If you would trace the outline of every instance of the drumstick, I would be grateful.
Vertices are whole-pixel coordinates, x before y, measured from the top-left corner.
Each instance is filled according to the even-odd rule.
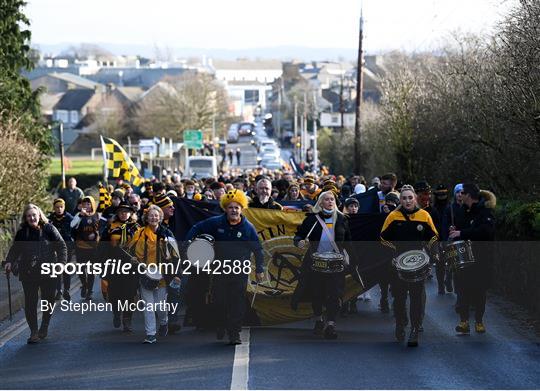
[[[253,296],[251,304],[251,308],[253,308],[254,303],[255,299],[256,296],[258,291],[259,284],[257,281],[255,292]]]

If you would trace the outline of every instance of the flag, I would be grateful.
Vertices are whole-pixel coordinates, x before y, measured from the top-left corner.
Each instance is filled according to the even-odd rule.
[[[129,156],[116,140],[101,136],[102,147],[107,178],[120,178],[131,183],[136,186],[139,186],[143,183],[144,179],[140,174],[138,169]]]
[[[103,183],[99,183],[98,188],[99,186],[99,197],[98,212],[103,212],[107,207],[111,206],[112,202],[112,198],[107,189],[101,184]]]

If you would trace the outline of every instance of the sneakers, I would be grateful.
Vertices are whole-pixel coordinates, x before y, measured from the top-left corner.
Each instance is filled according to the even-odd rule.
[[[166,325],[160,325],[158,330],[158,334],[162,337],[164,337],[168,335],[168,324],[164,324]]]
[[[485,333],[486,331],[486,329],[483,323],[481,322],[476,322],[475,327],[475,331],[478,333]]]
[[[241,336],[237,333],[230,335],[229,336],[229,345],[238,345],[242,344],[240,337]]]
[[[470,333],[470,329],[469,322],[467,321],[460,321],[460,323],[456,326],[455,331],[461,334],[468,334]]]
[[[403,342],[405,338],[405,326],[402,324],[396,324],[395,331],[395,336],[397,341],[399,342]]]
[[[419,332],[418,328],[412,327],[411,330],[407,344],[408,347],[416,347],[418,346],[418,342]]]
[[[113,327],[116,328],[120,328],[121,324],[121,320],[120,313],[114,312],[113,315]]]
[[[317,320],[315,323],[314,327],[313,332],[315,335],[323,335],[324,329],[324,322],[321,320]]]
[[[30,337],[27,340],[27,344],[36,344],[40,342],[40,339],[37,333],[32,333]]]
[[[157,342],[156,336],[154,335],[147,335],[143,342],[145,344],[153,344]]]
[[[335,325],[334,324],[330,324],[328,325],[327,325],[324,331],[324,338],[327,339],[332,340],[337,339],[338,335],[335,329]]]
[[[48,333],[48,324],[42,324],[39,330],[37,335],[39,339],[44,339],[47,337]]]

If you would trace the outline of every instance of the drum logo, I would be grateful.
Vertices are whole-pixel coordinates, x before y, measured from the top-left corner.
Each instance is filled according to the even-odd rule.
[[[424,227],[420,224],[418,225],[417,226],[417,230],[421,232],[422,230],[423,232]]]

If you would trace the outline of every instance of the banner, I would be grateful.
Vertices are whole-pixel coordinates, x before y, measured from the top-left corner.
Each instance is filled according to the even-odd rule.
[[[298,282],[302,260],[306,249],[300,249],[294,246],[293,238],[297,228],[303,221],[306,214],[300,211],[283,211],[249,208],[243,211],[244,216],[254,225],[263,248],[268,280],[257,285],[254,271],[250,276],[247,292],[250,306],[253,302],[253,310],[249,312],[250,323],[257,325],[268,325],[292,322],[309,318],[312,314],[311,303],[300,303],[296,311],[291,308],[291,298]],[[358,265],[366,289],[373,287],[378,281],[385,268],[386,262],[380,253],[379,234],[386,215],[378,214],[350,215],[349,222],[353,243],[355,261]],[[192,225],[206,218],[222,213],[216,203],[177,199],[175,201],[176,214],[174,232],[177,238],[183,239]],[[348,300],[362,293],[363,288],[348,275],[346,281],[344,300]]]
[[[100,136],[102,145],[104,161],[106,173],[106,178],[120,178],[131,183],[136,186],[140,186],[144,182],[144,178],[140,174],[138,169],[129,156],[116,140]]]

